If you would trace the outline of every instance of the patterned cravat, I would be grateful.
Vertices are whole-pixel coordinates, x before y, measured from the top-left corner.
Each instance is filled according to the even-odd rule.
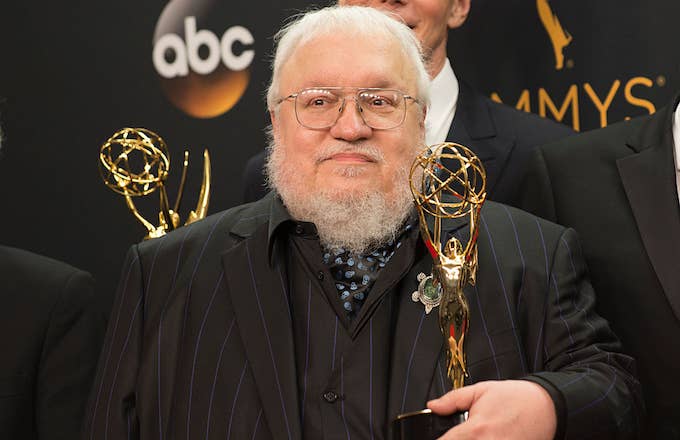
[[[413,227],[409,224],[402,229],[397,241],[391,241],[384,247],[365,255],[359,255],[353,254],[341,248],[336,248],[324,250],[323,261],[328,267],[334,279],[338,295],[344,309],[350,319],[357,316],[377,277],[380,270],[384,268],[401,244],[404,233]]]

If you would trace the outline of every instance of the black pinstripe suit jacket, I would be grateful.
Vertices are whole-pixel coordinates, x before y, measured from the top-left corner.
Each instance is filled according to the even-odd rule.
[[[276,199],[271,195],[255,203],[234,208],[157,239],[133,246],[126,262],[93,389],[83,437],[87,439],[223,439],[299,439],[301,430],[292,332],[284,279],[275,251],[268,250],[269,216]],[[636,431],[640,406],[639,386],[633,374],[634,360],[618,352],[619,344],[605,322],[593,312],[594,293],[584,275],[585,269],[574,232],[508,207],[490,202],[484,207],[479,243],[479,269],[477,286],[467,290],[471,311],[471,329],[466,342],[471,383],[486,379],[527,378],[546,386],[557,406],[560,430],[569,438],[624,438]],[[442,340],[435,313],[425,314],[422,304],[411,301],[418,273],[431,271],[431,258],[423,253],[394,294],[400,296],[395,328],[387,403],[388,419],[399,413],[423,408],[427,399],[448,390],[443,379]],[[456,231],[462,224],[453,222],[444,227]],[[381,439],[386,427],[375,427]]]

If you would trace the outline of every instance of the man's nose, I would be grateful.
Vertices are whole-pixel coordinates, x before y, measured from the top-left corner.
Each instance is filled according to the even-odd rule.
[[[356,100],[351,98],[346,100],[340,110],[340,114],[336,122],[331,128],[330,133],[334,138],[349,141],[354,141],[370,137],[372,133],[372,129],[365,123],[360,113],[361,109]]]

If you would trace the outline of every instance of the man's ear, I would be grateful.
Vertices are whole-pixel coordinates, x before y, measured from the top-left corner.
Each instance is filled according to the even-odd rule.
[[[451,4],[451,8],[449,12],[449,17],[447,23],[449,29],[454,29],[459,27],[463,25],[466,20],[468,16],[472,0],[453,0]]]

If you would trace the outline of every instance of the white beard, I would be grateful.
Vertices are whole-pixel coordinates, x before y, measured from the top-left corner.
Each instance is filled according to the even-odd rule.
[[[293,218],[314,223],[317,229],[321,244],[326,248],[340,248],[355,254],[362,254],[386,245],[390,241],[395,239],[400,227],[404,222],[413,208],[413,202],[408,180],[411,162],[415,157],[418,146],[414,146],[413,158],[406,158],[398,168],[394,176],[393,192],[387,194],[370,187],[351,191],[331,190],[327,188],[313,188],[298,171],[297,166],[286,159],[285,146],[278,146],[272,139],[268,148],[267,171],[269,186],[276,190]],[[362,152],[378,162],[384,161],[380,150],[363,143],[359,145],[340,144],[322,148],[316,159],[320,161],[339,151]],[[333,172],[350,179],[359,175],[365,171],[364,167],[350,165],[337,167]]]

